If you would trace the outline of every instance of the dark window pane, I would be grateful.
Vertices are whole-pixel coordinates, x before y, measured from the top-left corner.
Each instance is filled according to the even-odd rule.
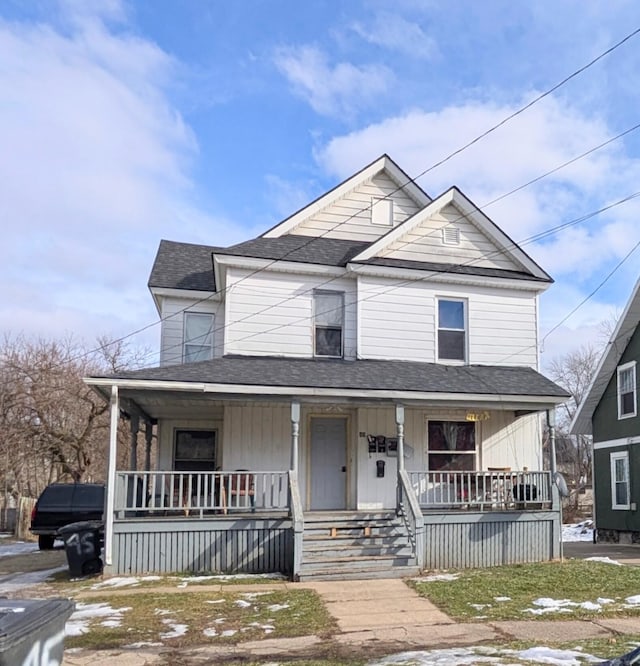
[[[621,394],[621,415],[632,414],[634,411],[634,393],[633,392],[629,393]]]
[[[438,335],[438,359],[457,360],[465,361],[465,331],[447,331],[439,330]]]
[[[615,488],[616,498],[616,505],[624,505],[628,504],[627,489],[627,483],[617,483]]]
[[[465,326],[464,323],[464,302],[460,301],[454,301],[440,300],[438,303],[438,312],[439,328],[456,329],[463,330]]]
[[[430,451],[475,451],[475,424],[472,422],[429,421],[428,428],[428,446]]]
[[[475,469],[475,454],[461,453],[430,453],[428,457],[428,465],[429,471],[471,471]]]
[[[324,328],[316,327],[316,336],[315,353],[319,356],[333,356],[338,357],[342,356],[342,328]]]
[[[211,431],[176,431],[176,444],[175,455],[176,459],[203,460],[212,460],[215,456],[215,432]]]

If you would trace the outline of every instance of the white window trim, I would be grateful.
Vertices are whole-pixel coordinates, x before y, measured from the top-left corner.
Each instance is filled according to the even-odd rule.
[[[610,453],[611,494],[612,508],[614,510],[630,510],[630,492],[629,457],[628,451],[620,451]],[[615,462],[618,460],[625,460],[626,474],[627,496],[628,502],[625,504],[616,504],[616,489]]]
[[[313,318],[312,323],[313,351],[314,357],[321,358],[344,358],[345,334],[346,323],[345,298],[345,294],[343,291],[331,290],[314,290],[313,295]],[[316,304],[315,296],[317,295],[339,295],[342,299],[342,315],[341,338],[341,345],[340,354],[335,356],[333,355],[318,354],[316,350],[316,330],[317,326],[316,321],[316,314],[315,310]]]
[[[436,362],[441,364],[464,365],[468,364],[469,360],[469,335],[468,312],[468,299],[456,297],[440,296],[436,296],[435,319],[435,340]],[[462,302],[464,309],[464,332],[465,336],[464,347],[464,360],[452,359],[446,359],[440,358],[439,343],[439,334],[440,329],[439,320],[439,304],[441,301]],[[441,330],[450,331],[459,331],[462,329],[454,329],[444,328]]]
[[[637,414],[637,384],[636,361],[632,361],[617,367],[617,397],[618,419],[621,420],[635,417]],[[621,388],[620,375],[627,370],[633,370],[633,411],[627,414],[622,414],[621,407],[622,407],[621,400],[622,395]]]
[[[212,359],[214,354],[214,340],[215,320],[215,316],[213,313],[190,311],[185,311],[183,318],[182,352],[182,362],[185,363],[186,353],[186,346],[189,344],[198,344],[196,343],[192,343],[186,340],[187,317],[191,315],[209,317],[211,322],[211,342],[209,346],[210,351],[208,360]],[[207,346],[205,345],[197,345],[200,346]]]

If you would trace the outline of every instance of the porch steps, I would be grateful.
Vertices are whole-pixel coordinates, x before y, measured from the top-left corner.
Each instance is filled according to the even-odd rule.
[[[402,521],[394,512],[319,512],[305,514],[302,561],[299,577],[301,581],[406,577],[419,574],[414,551]]]

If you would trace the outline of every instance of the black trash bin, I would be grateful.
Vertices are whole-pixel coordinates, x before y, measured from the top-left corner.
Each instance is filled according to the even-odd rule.
[[[103,568],[103,563],[100,557],[102,544],[104,525],[101,521],[85,521],[68,524],[59,530],[60,534],[64,540],[70,575],[73,579],[101,573]]]
[[[36,665],[62,664],[63,655],[65,623],[74,611],[74,603],[67,599],[38,600],[34,599],[22,600],[16,599],[12,600],[0,599],[0,666],[14,666],[23,664]]]

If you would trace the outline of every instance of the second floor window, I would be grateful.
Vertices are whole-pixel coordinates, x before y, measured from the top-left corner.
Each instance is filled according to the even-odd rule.
[[[617,372],[618,411],[618,418],[626,418],[635,416],[637,412],[636,369],[635,361],[618,367]]]
[[[438,360],[457,361],[466,361],[466,350],[467,346],[465,302],[461,300],[438,299],[438,329],[437,334]]]
[[[315,356],[342,357],[343,353],[344,307],[344,301],[343,294],[338,292],[315,292],[314,297],[314,352]]]
[[[184,317],[184,333],[183,360],[185,363],[197,361],[208,360],[213,357],[213,332],[214,316],[210,314],[185,312]]]

